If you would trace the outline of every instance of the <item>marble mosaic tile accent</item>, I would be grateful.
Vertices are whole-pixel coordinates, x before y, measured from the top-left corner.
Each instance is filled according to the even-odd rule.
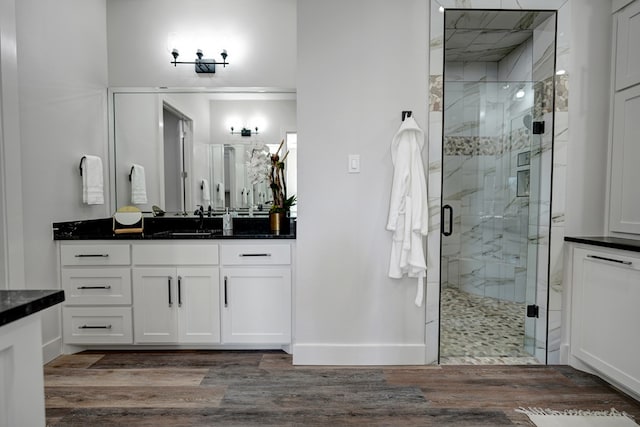
[[[430,111],[435,112],[441,112],[443,109],[443,75],[429,75],[430,99]]]
[[[539,365],[541,364],[534,356],[514,357],[480,357],[465,356],[461,357],[440,357],[440,365]]]
[[[527,128],[516,128],[507,138],[495,137],[469,136],[444,136],[444,155],[453,156],[461,156],[498,155],[515,151],[523,150],[529,148],[531,144],[531,137]]]
[[[568,101],[569,79],[569,75],[565,73],[565,74],[556,77],[556,92],[555,90],[556,97],[555,104],[556,112],[568,112]]]
[[[524,330],[525,308],[524,304],[503,301],[493,298],[483,297],[444,286],[441,290],[441,314],[440,353],[442,357],[531,357],[524,349]]]

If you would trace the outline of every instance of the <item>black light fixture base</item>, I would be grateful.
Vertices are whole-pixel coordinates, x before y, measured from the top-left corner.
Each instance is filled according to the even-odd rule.
[[[195,72],[198,73],[215,73],[215,61],[212,59],[204,59],[200,60],[198,58],[195,62]]]

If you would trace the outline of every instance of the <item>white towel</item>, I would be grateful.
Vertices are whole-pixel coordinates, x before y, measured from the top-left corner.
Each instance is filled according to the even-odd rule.
[[[131,200],[132,204],[143,204],[147,203],[146,185],[144,167],[133,163],[131,171]]]
[[[248,192],[246,188],[243,188],[242,191],[242,202],[243,206],[246,206],[248,201]]]
[[[83,184],[83,203],[90,205],[104,204],[103,173],[102,161],[100,157],[89,155],[84,155],[82,172]]]
[[[220,182],[217,187],[217,197],[218,201],[223,202],[225,197],[225,194],[224,183]]]
[[[208,180],[206,179],[202,179],[201,185],[202,193],[202,204],[205,208],[210,205],[211,199],[209,184]]]

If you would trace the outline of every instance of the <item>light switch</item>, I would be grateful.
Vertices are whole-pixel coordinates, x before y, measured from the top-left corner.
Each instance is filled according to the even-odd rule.
[[[360,173],[360,155],[353,154],[348,156],[348,172],[351,173]]]

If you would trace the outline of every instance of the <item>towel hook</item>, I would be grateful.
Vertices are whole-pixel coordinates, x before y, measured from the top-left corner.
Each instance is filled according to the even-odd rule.
[[[86,158],[86,156],[82,156],[81,160],[80,161],[79,168],[80,172],[80,176],[83,176],[83,172],[82,169],[83,163]]]
[[[202,190],[204,190],[204,179],[201,183],[200,188]]]
[[[217,186],[217,190],[215,191],[220,192],[220,183],[218,183]]]
[[[404,119],[412,116],[412,111],[408,110],[404,111],[402,111],[402,121],[406,120]]]
[[[130,183],[132,180],[132,174],[134,170],[135,166],[132,166],[130,171],[129,178]]]

